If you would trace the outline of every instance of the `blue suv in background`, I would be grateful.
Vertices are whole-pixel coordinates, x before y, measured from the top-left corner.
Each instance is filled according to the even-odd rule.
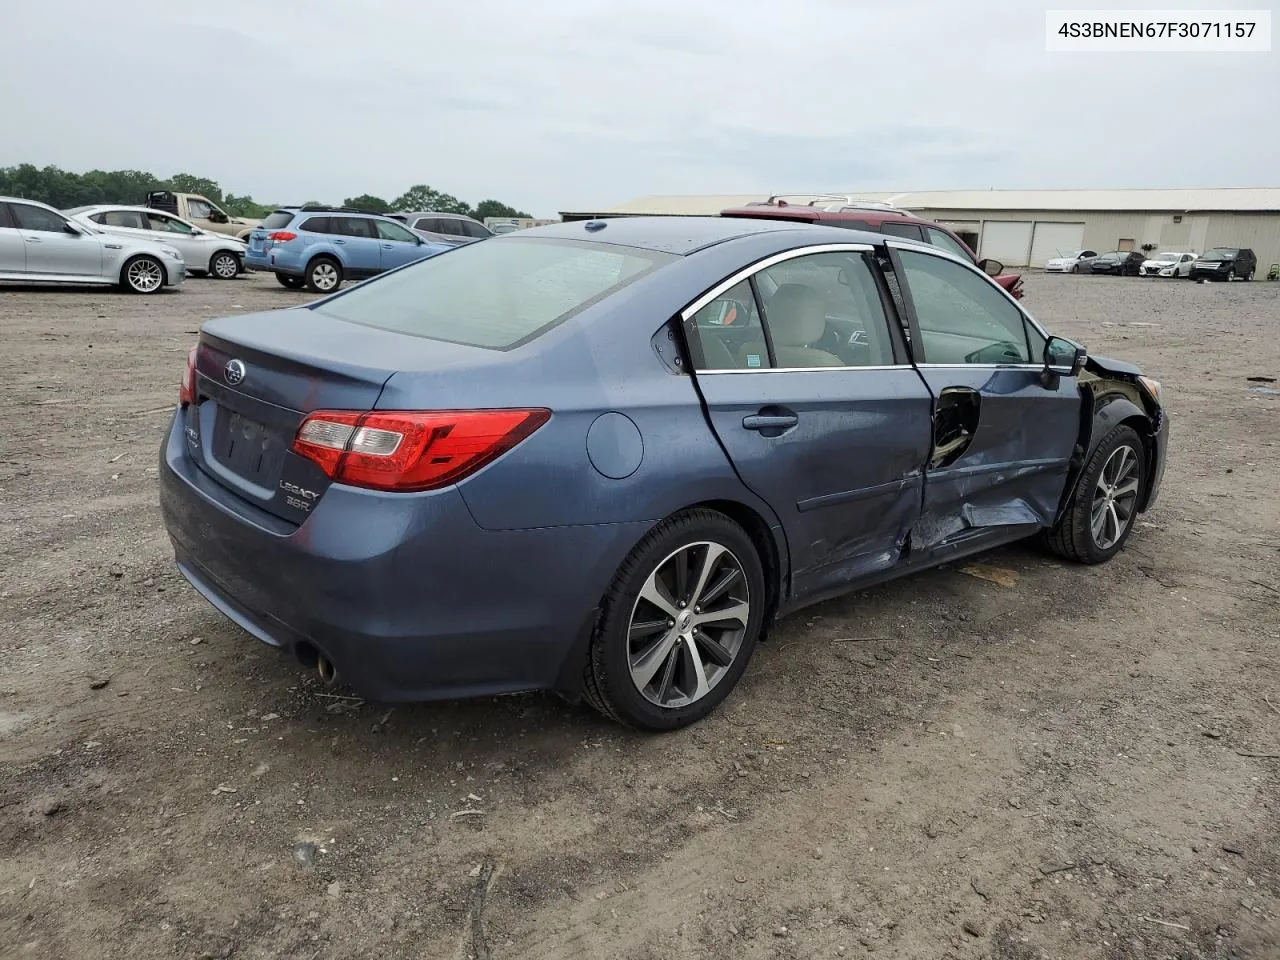
[[[305,287],[317,293],[330,293],[338,289],[345,279],[360,280],[454,248],[449,245],[430,242],[394,220],[345,208],[309,206],[276,210],[249,234],[245,263],[248,269],[273,272],[281,284],[292,289]]]

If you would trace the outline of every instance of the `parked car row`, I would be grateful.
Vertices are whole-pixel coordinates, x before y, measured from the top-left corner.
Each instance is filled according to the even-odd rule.
[[[1101,254],[1091,250],[1070,251],[1048,260],[1044,268],[1047,273],[1083,273],[1174,278],[1253,281],[1256,271],[1256,256],[1250,248],[1218,247],[1203,254],[1177,251],[1158,252],[1146,257],[1138,251],[1117,251]]]
[[[189,266],[180,249],[158,237],[169,237],[169,232],[150,229],[124,232],[127,228],[117,228],[85,218],[73,218],[45,204],[18,198],[0,197],[0,281],[85,284],[117,286],[137,294],[153,294],[184,282]],[[215,270],[217,261],[213,254],[200,262],[200,269]]]
[[[61,211],[30,199],[0,197],[0,281],[117,286],[131,292],[148,295],[182,283],[188,274],[231,280],[248,270],[270,271],[286,287],[331,294],[346,280],[360,280],[492,235],[478,222],[453,214],[403,215],[425,226],[459,223],[446,243],[433,238],[436,233],[410,228],[396,219],[343,208],[310,206],[278,209],[248,233],[247,242],[225,233],[205,229],[180,216],[154,206],[92,205]]]

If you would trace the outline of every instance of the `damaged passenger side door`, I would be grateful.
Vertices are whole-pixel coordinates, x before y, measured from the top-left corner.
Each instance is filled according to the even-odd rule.
[[[934,399],[933,441],[925,473],[922,517],[912,533],[912,547],[936,561],[941,554],[974,548],[978,542],[1011,540],[1053,523],[1079,436],[1081,402],[1075,376],[1042,377],[1045,336],[1005,292],[979,270],[941,254],[890,244],[890,254],[906,310],[916,364]]]

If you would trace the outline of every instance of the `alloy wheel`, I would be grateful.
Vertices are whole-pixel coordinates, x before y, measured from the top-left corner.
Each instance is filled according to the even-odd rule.
[[[227,254],[223,254],[216,257],[213,264],[213,271],[218,278],[223,279],[232,279],[239,273],[239,267],[237,259],[233,255]]]
[[[330,291],[338,284],[338,272],[332,264],[323,262],[314,267],[311,272],[311,279],[315,287],[321,291]]]
[[[151,259],[138,259],[129,265],[127,272],[127,279],[131,288],[142,293],[151,293],[158,289],[163,283],[162,267]]]
[[[1108,550],[1120,540],[1130,525],[1136,512],[1139,489],[1139,460],[1137,452],[1126,444],[1116,448],[1103,466],[1095,489],[1091,507],[1091,534],[1096,547],[1101,550]]]
[[[750,616],[750,599],[747,578],[741,562],[733,552],[718,542],[702,541],[680,547],[664,559],[647,577],[631,612],[626,652],[633,684],[646,699],[660,707],[671,709],[687,706],[705,697],[726,675],[741,650]]]

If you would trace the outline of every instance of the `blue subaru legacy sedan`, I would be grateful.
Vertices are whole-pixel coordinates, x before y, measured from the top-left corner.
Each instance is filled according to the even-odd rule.
[[[162,452],[161,504],[180,570],[200,593],[247,632],[372,700],[410,701],[549,689],[586,700],[610,717],[646,729],[672,729],[700,719],[731,693],[769,622],[807,604],[1036,534],[1055,552],[1081,563],[1105,562],[1121,548],[1161,487],[1169,430],[1158,383],[1127,363],[1089,356],[1080,345],[1049,335],[987,275],[942,248],[831,227],[725,218],[630,218],[562,224],[500,236],[401,268],[303,307],[206,322],[189,357],[173,422]]]

